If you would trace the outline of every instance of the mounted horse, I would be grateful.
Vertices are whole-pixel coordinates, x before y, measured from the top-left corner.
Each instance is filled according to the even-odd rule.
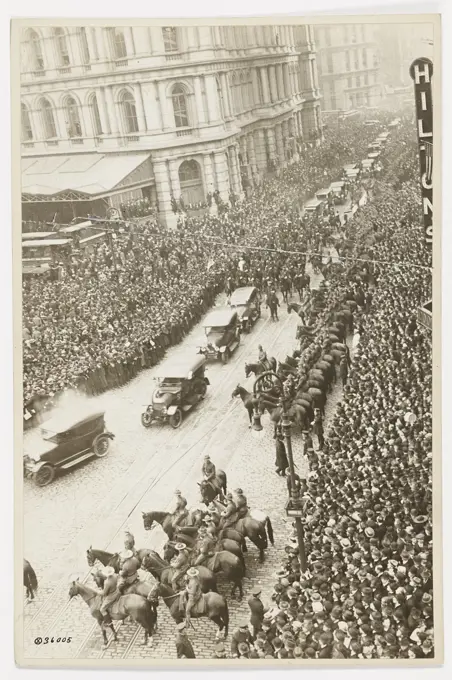
[[[258,400],[253,393],[248,392],[245,388],[238,384],[232,393],[231,397],[234,398],[238,396],[240,397],[244,406],[248,413],[249,419],[249,427],[251,427],[253,419],[254,410],[258,405]]]
[[[121,594],[125,595],[132,594],[136,594],[147,599],[152,591],[153,585],[150,581],[143,581],[138,579],[133,583],[126,586],[122,589]],[[92,573],[91,574],[98,588],[103,589],[106,577],[100,569]]]
[[[121,595],[109,608],[110,619],[123,621],[129,617],[143,628],[145,632],[144,639],[144,645],[146,645],[150,637],[152,639],[156,621],[156,616],[152,605],[144,598],[136,594]],[[97,621],[102,631],[104,646],[107,646],[106,626],[112,630],[115,643],[118,639],[113,623],[107,623],[106,624],[100,611],[100,607],[102,603],[102,596],[97,591],[77,580],[71,583],[69,591],[69,599],[80,595],[89,608],[91,614]]]
[[[264,372],[271,371],[276,372],[277,368],[277,359],[274,357],[269,357],[267,360],[269,366],[265,366],[262,362],[245,363],[245,377],[248,378],[252,373],[257,377]]]
[[[201,482],[197,482],[200,487],[202,497],[205,494],[212,495],[215,499],[218,495],[222,501],[227,491],[227,478],[226,473],[222,470],[216,470],[216,476],[214,480],[207,480],[203,479]]]
[[[93,549],[91,545],[90,547],[86,552],[88,566],[93,567],[97,559],[100,562],[105,566],[109,566],[113,567],[116,573],[119,573],[120,565],[119,553],[111,553],[101,550]],[[135,552],[135,556],[141,564],[145,555],[155,552],[150,549],[146,549],[141,549]]]
[[[23,582],[26,592],[27,600],[30,601],[34,599],[34,595],[38,588],[38,582],[36,574],[33,568],[29,562],[24,559],[23,562]]]
[[[198,528],[202,520],[202,512],[197,510],[192,513],[189,513],[189,517],[182,521],[181,525],[174,528],[173,521],[174,517],[171,513],[163,511],[151,511],[147,513],[142,513],[144,526],[145,530],[150,530],[155,522],[159,524],[170,540],[176,540],[176,538],[190,546],[196,537]],[[190,518],[193,523],[189,525],[188,521]]]
[[[224,638],[228,637],[229,619],[229,613],[227,603],[223,596],[215,592],[210,592],[203,594],[201,598],[192,609],[190,614],[191,618],[207,617],[218,626],[217,639],[220,638],[224,629]],[[167,606],[172,617],[177,624],[183,622],[186,617],[186,592],[175,593],[171,588],[160,583],[154,587],[153,596],[162,598]]]
[[[220,538],[224,536],[226,531],[232,528],[239,532],[243,537],[248,538],[259,549],[259,558],[261,562],[264,560],[264,551],[268,546],[268,539],[273,546],[274,544],[273,528],[270,518],[264,513],[260,511],[253,511],[253,515],[249,512],[245,517],[236,519],[229,526],[224,529],[220,528],[218,534]],[[221,517],[221,513],[225,510],[225,506],[216,501],[212,502],[218,512],[217,515],[212,518],[217,527],[219,525]]]
[[[239,590],[239,599],[243,598],[243,587],[242,583],[245,573],[243,558],[242,559],[226,550],[221,550],[204,560],[202,565],[195,565],[198,570],[200,566],[204,566],[215,574],[219,573],[223,574],[228,581],[232,582],[231,597],[232,599],[235,595],[236,588]],[[170,542],[165,545],[164,552],[164,559],[169,562],[177,553],[173,543]],[[197,555],[194,555],[190,561],[194,567]]]
[[[157,553],[154,553],[143,557],[142,568],[150,573],[163,584],[170,586],[175,570],[171,565],[160,557]],[[199,567],[199,579],[202,590],[205,593],[210,591],[217,592],[217,585],[216,578],[210,569],[209,569],[201,565]],[[184,575],[182,572],[181,577]]]

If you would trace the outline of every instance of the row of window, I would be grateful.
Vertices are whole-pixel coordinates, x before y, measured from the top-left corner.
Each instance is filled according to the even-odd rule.
[[[259,44],[280,45],[279,27],[271,26],[253,27],[239,26],[219,27],[219,42],[231,49],[247,49],[250,45],[250,39]],[[135,53],[135,48],[133,42],[133,31],[130,31],[129,48],[123,28],[108,28],[111,57],[116,60],[123,60]],[[56,63],[59,68],[69,68],[73,62],[69,48],[70,44],[69,37],[74,34],[61,27],[53,28],[51,39],[56,53]],[[74,30],[78,40],[82,63],[87,65],[94,59],[99,59],[95,30],[91,28],[80,27]],[[42,39],[36,30],[29,28],[25,36],[31,52],[30,58],[32,70],[37,72],[45,70],[46,66],[45,49],[43,49]],[[179,32],[177,27],[161,27],[164,49],[165,53],[178,53],[181,48]],[[252,37],[250,31],[255,31]]]
[[[52,104],[47,98],[43,97],[39,102],[37,110],[43,140],[50,140],[64,135],[58,133],[56,112]],[[125,134],[131,134],[139,132],[139,126],[135,98],[131,92],[124,90],[118,100],[122,121],[123,130]],[[183,84],[175,84],[171,91],[175,128],[188,127],[190,123],[186,90]],[[81,118],[78,104],[71,95],[64,100],[63,109],[67,137],[72,138],[83,137],[83,132]],[[29,108],[23,102],[21,106],[22,122],[22,141],[29,142],[41,137],[33,127]],[[94,136],[98,136],[109,132],[103,128],[97,96],[93,93],[89,99],[89,108]]]
[[[82,64],[88,64],[94,59],[99,59],[95,33],[93,29],[82,27],[78,27],[75,32],[79,42]],[[52,38],[56,54],[57,64],[60,68],[70,67],[71,63],[68,38],[70,34],[64,28],[58,27],[53,29]],[[43,71],[46,67],[42,40],[34,29],[29,29],[26,36],[31,50],[31,63],[33,71]],[[108,29],[110,41],[111,55],[115,60],[125,59],[129,56],[124,31],[119,28]],[[162,34],[165,53],[173,53],[179,50],[177,27],[162,27]],[[91,54],[90,41],[94,50],[95,54]],[[133,44],[133,31],[130,38]],[[87,31],[90,31],[89,41]]]

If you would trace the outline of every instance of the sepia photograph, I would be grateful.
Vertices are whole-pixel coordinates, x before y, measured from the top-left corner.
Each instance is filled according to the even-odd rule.
[[[13,161],[18,190],[14,208],[16,481],[16,663],[20,666],[103,667],[199,664],[274,667],[340,665],[437,665],[442,663],[441,466],[439,367],[440,281],[440,15],[348,16],[186,20],[16,19],[12,21]]]

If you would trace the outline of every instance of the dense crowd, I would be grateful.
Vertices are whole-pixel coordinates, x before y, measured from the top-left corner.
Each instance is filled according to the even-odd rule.
[[[385,263],[372,266],[373,297],[370,313],[360,316],[360,336],[344,393],[323,446],[308,450],[310,472],[304,491],[306,549],[308,556],[308,571],[301,574],[295,533],[286,549],[287,559],[276,575],[272,607],[267,609],[257,635],[252,636],[244,629],[240,656],[288,658],[428,658],[433,656],[432,506],[431,340],[418,325],[415,314],[417,307],[431,296],[430,256],[423,240],[421,221],[411,217],[420,200],[414,185],[406,184],[398,191],[380,186],[378,198],[357,217],[360,244],[366,243],[366,233],[372,237],[372,257]],[[365,285],[369,282],[357,273],[350,282]]]
[[[236,203],[223,213],[182,220],[176,232],[157,226],[157,217],[150,218],[147,226],[128,237],[100,245],[95,253],[66,263],[60,281],[32,277],[23,281],[23,325],[24,403],[34,410],[65,389],[79,389],[91,394],[122,384],[144,367],[150,366],[160,359],[169,345],[178,342],[208,307],[229,276],[240,284],[238,265],[241,258],[236,243],[270,248],[318,250],[322,241],[328,240],[338,226],[331,217],[315,217],[306,221],[299,216],[303,199],[339,176],[344,162],[365,157],[368,144],[376,133],[355,122],[344,127],[338,140],[336,130],[328,132],[324,145],[307,151],[302,159],[282,172],[281,177],[267,180],[244,203]],[[251,280],[279,283],[281,276],[294,276],[305,267],[305,257],[255,251],[248,258],[248,275]],[[220,246],[212,241],[220,241],[228,245]]]

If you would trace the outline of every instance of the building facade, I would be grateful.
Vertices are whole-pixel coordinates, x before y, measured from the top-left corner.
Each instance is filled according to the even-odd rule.
[[[124,201],[144,197],[157,204],[162,219],[173,222],[172,201],[182,198],[185,205],[202,203],[210,192],[218,191],[224,201],[261,181],[262,175],[296,158],[302,142],[317,142],[321,137],[320,105],[313,36],[311,27],[275,26],[135,26],[113,27],[87,26],[83,27],[38,27],[25,30],[22,37],[22,78],[21,82],[23,203],[30,213],[39,205],[54,208],[64,201],[71,202],[75,214],[87,214],[87,206],[117,206]]]
[[[318,52],[317,56],[320,86],[323,97],[323,110],[328,111],[346,111],[362,107],[378,107],[383,97],[383,92],[380,74],[380,57],[375,34],[375,25],[367,24],[337,24],[326,26],[315,26],[315,35]]]

